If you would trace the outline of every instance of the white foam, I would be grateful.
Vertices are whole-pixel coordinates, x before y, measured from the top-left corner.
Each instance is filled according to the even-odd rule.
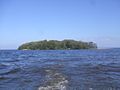
[[[66,80],[64,81],[62,81],[52,86],[41,87],[40,86],[38,90],[57,90],[55,89],[60,90],[68,90],[66,88],[66,84],[69,82]]]
[[[46,77],[47,75],[47,79],[49,77],[48,81],[50,84],[51,85],[47,85],[43,87],[39,87],[38,90],[67,90],[68,79],[67,81],[64,76],[60,73],[56,72],[52,70],[46,70],[47,74]],[[49,79],[50,79],[50,80],[49,81]]]

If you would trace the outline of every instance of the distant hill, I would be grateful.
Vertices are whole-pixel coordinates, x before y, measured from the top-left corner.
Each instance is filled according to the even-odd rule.
[[[80,49],[96,49],[97,47],[97,45],[95,43],[91,42],[76,41],[74,40],[66,40],[60,41],[56,40],[52,40],[46,41],[48,40],[42,40],[44,41],[39,41],[26,43],[21,45],[22,46],[19,46],[18,50],[65,50]]]

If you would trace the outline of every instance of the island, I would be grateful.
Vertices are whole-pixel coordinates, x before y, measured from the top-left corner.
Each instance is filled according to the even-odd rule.
[[[43,40],[41,41],[36,41],[22,44],[22,45],[18,47],[18,50],[69,50],[84,49],[96,49],[97,47],[96,43],[92,42],[87,42],[72,40],[64,40],[60,41],[56,40]]]

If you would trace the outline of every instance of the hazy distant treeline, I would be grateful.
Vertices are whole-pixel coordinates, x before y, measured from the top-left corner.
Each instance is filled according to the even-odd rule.
[[[76,41],[74,40],[66,40],[60,41],[56,40],[52,40],[46,41],[48,40],[44,40],[42,41],[32,42],[26,43],[22,45],[17,49],[21,50],[25,49],[32,50],[58,50],[73,49],[86,49],[97,48],[97,45],[95,43],[91,42]]]

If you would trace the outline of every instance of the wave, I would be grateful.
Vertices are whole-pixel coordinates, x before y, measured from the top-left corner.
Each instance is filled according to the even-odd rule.
[[[4,76],[0,76],[0,81],[3,80],[9,79],[9,78]]]
[[[7,63],[1,63],[0,66],[1,71],[0,69],[0,75],[2,75],[13,74],[19,72],[21,69],[13,64]]]
[[[60,73],[59,73],[56,71],[47,69],[46,71],[45,69],[46,75],[46,79],[45,86],[42,86],[37,89],[39,90],[67,90],[67,87],[68,81],[65,77],[65,76]]]

